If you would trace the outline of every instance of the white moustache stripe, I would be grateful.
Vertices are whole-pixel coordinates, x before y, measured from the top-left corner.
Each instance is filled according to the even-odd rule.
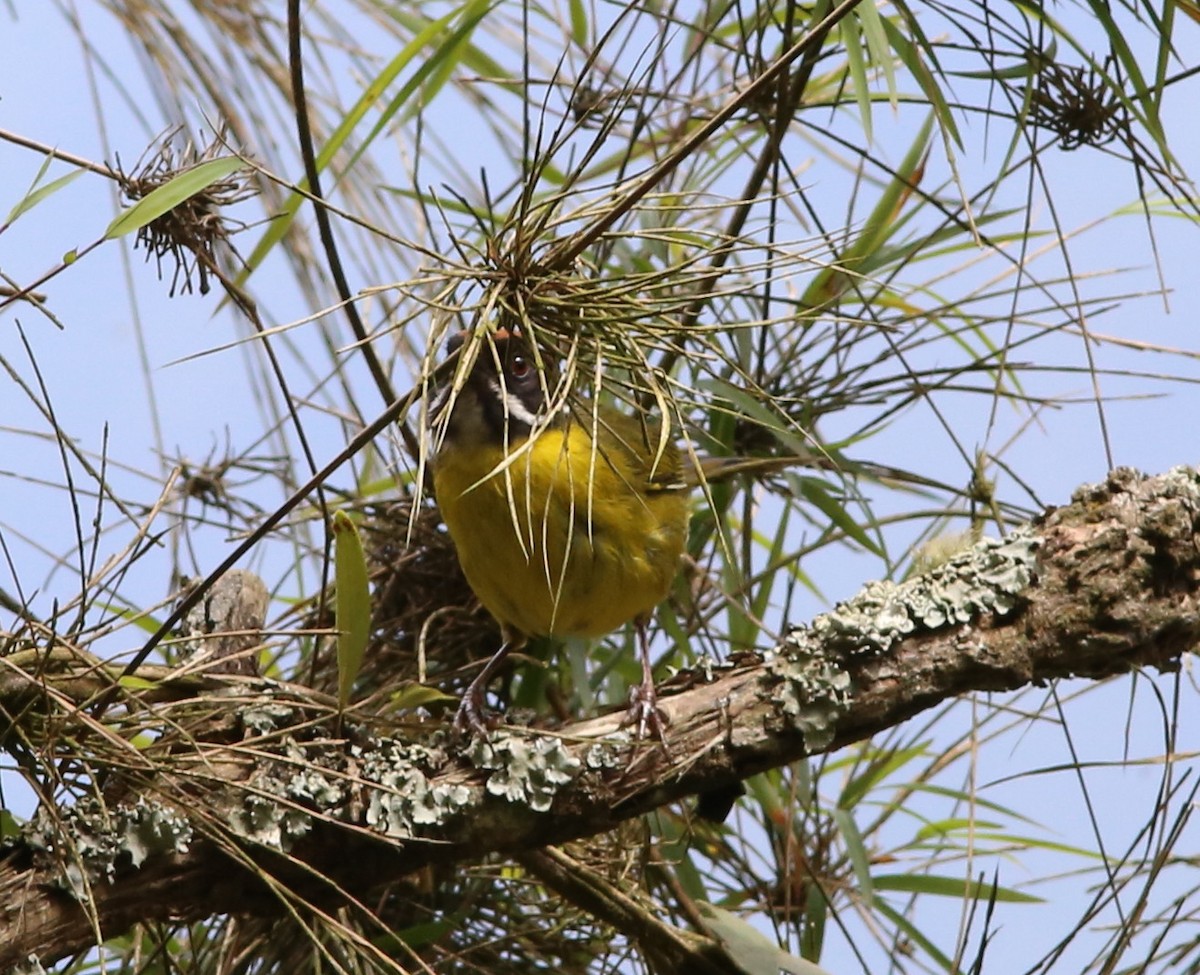
[[[493,380],[489,384],[490,391],[504,403],[506,416],[514,419],[532,428],[536,427],[539,422],[538,416],[529,410],[515,393],[503,391],[498,381]]]
[[[431,422],[436,421],[445,408],[451,392],[451,387],[446,385],[436,393],[429,405],[428,414]]]

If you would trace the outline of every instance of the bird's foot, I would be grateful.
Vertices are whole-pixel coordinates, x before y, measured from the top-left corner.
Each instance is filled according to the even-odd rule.
[[[656,690],[652,681],[646,681],[633,687],[630,694],[630,701],[627,713],[620,726],[625,727],[636,725],[636,736],[639,741],[653,735],[666,751],[667,746],[665,731],[670,721],[665,711],[658,707]]]
[[[463,695],[451,726],[452,734],[465,741],[476,736],[486,740],[489,736],[489,714],[484,706],[482,689],[471,685]]]
[[[451,730],[454,736],[464,740],[474,737],[489,739],[489,717],[484,705],[484,698],[486,687],[509,653],[524,646],[527,639],[524,635],[506,630],[504,642],[466,689],[452,723]]]

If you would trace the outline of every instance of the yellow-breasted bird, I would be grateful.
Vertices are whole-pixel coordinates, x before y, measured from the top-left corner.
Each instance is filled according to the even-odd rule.
[[[520,332],[500,330],[477,350],[477,357],[456,394],[445,389],[431,410],[437,442],[433,462],[434,492],[467,579],[480,601],[500,624],[503,644],[468,687],[454,720],[456,730],[485,733],[483,693],[505,657],[535,636],[598,638],[632,620],[637,624],[643,671],[642,684],[632,693],[629,719],[643,736],[651,729],[662,737],[645,631],[646,619],[669,592],[685,545],[689,512],[687,489],[681,477],[678,451],[636,418],[607,407],[577,415],[550,407],[554,385],[554,366],[537,367],[532,350]],[[461,334],[450,341],[450,352],[464,344]]]

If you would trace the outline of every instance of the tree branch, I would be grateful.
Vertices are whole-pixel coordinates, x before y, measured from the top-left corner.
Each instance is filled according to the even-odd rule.
[[[396,726],[362,714],[350,741],[332,740],[332,707],[304,689],[230,676],[222,691],[137,711],[137,699],[127,699],[129,721],[156,721],[164,733],[152,747],[134,750],[110,729],[83,738],[87,762],[108,784],[101,795],[42,811],[0,862],[0,969],[36,953],[44,965],[124,931],[137,919],[199,919],[215,912],[271,915],[289,898],[322,904],[367,897],[374,888],[426,866],[468,860],[492,852],[510,854],[599,833],[651,808],[868,737],[944,700],[973,691],[1005,691],[1067,677],[1101,678],[1146,666],[1172,671],[1200,637],[1200,472],[1178,469],[1153,479],[1122,469],[1002,543],[981,543],[927,575],[902,585],[872,584],[859,596],[793,633],[770,655],[746,654],[709,674],[683,673],[660,689],[669,718],[670,757],[654,744],[629,742],[618,713],[570,724],[552,733],[510,727],[460,753],[437,734],[441,721]],[[38,687],[43,710],[35,716],[62,741],[73,741],[87,723],[64,702],[78,684],[43,672],[22,672],[23,691],[10,671],[0,683],[0,704],[13,723],[5,742],[30,741],[37,733],[28,688]]]

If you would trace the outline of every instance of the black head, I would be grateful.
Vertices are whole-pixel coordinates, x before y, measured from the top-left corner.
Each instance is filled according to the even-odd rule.
[[[553,378],[548,369],[539,370],[533,353],[522,334],[501,329],[481,345],[464,386],[452,400],[449,386],[440,393],[432,411],[435,425],[443,422],[440,415],[448,404],[451,411],[445,427],[446,442],[512,442],[528,436],[535,427],[544,426],[546,405]],[[452,355],[464,346],[468,333],[460,332],[449,338],[446,354]]]

